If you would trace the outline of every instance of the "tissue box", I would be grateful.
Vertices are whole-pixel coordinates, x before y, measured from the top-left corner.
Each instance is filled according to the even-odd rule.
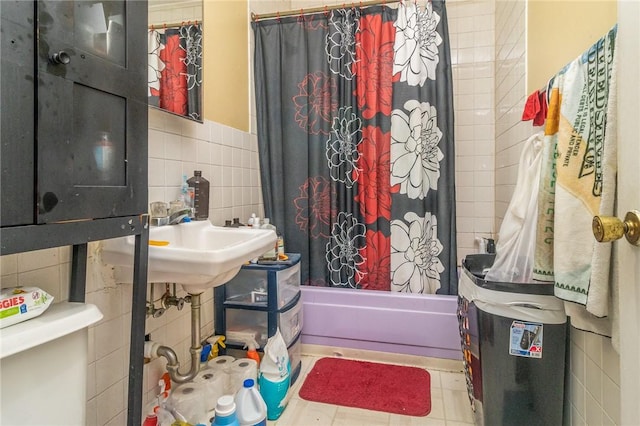
[[[10,288],[0,289],[0,328],[4,328],[41,315],[49,306],[53,300],[52,296],[37,287],[12,287]]]

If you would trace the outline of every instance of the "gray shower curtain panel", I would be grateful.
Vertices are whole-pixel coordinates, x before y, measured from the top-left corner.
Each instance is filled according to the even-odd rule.
[[[455,207],[455,184],[452,85],[445,2],[433,0],[423,8],[409,2],[400,4],[397,9],[384,6],[336,9],[329,12],[254,22],[252,26],[255,36],[255,73],[258,143],[265,213],[283,234],[288,251],[302,253],[302,283],[309,285],[422,293],[457,294]]]

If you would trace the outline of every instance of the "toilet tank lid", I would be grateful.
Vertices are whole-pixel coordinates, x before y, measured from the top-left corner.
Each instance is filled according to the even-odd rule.
[[[61,302],[52,305],[43,313],[39,316],[5,328],[0,329],[0,359],[13,355],[67,335],[89,326],[102,319],[103,315],[95,305],[75,302]]]

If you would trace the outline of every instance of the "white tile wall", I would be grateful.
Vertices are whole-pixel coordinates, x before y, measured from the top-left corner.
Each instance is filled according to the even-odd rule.
[[[571,329],[571,352],[569,386],[569,400],[566,405],[570,413],[570,425],[620,425],[620,373],[619,356],[611,346],[611,339],[575,329]]]
[[[149,201],[170,201],[179,198],[183,174],[190,178],[195,170],[202,170],[202,174],[210,183],[209,219],[216,225],[224,225],[225,221],[238,217],[243,224],[252,213],[261,214],[263,209],[258,166],[257,139],[248,133],[217,123],[209,121],[201,123],[190,121],[154,108],[149,108]]]
[[[455,121],[456,175],[458,262],[468,254],[478,252],[477,237],[495,237],[494,216],[495,124],[494,89],[495,83],[494,32],[495,0],[471,0],[447,3],[447,11],[453,68]]]
[[[513,193],[517,176],[517,166],[524,141],[531,135],[541,129],[532,127],[531,122],[522,122],[521,117],[526,95],[526,2],[496,1],[496,111],[495,160],[496,170],[495,181],[496,209],[495,213],[496,229],[499,233],[499,228]]]

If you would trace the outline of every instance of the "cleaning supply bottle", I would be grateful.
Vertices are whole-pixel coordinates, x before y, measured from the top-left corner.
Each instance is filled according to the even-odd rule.
[[[258,377],[259,391],[267,406],[267,419],[273,421],[278,419],[284,410],[287,403],[286,397],[290,384],[290,373],[291,367],[287,347],[279,329],[276,329],[276,333],[269,338],[264,348],[264,355],[262,360]]]
[[[482,237],[477,237],[475,238],[478,243],[478,253],[481,254],[485,254],[487,253],[486,246],[486,239]]]
[[[238,421],[241,426],[266,426],[267,408],[266,404],[256,387],[253,379],[246,379],[243,383],[243,388],[240,389],[236,395],[235,399]]]
[[[207,342],[208,343],[212,345],[210,354],[209,359],[211,359],[217,357],[219,353],[219,346],[223,348],[226,348],[225,340],[225,336],[221,335],[214,335],[206,340]]]
[[[215,409],[215,415],[211,426],[240,426],[236,413],[236,404],[232,395],[222,395],[218,400]]]
[[[183,173],[182,180],[180,199],[184,208],[193,209],[194,195],[194,189],[189,187],[187,176]]]
[[[257,351],[257,349],[259,346],[255,339],[250,339],[245,342],[244,348],[248,348],[247,349],[246,357],[255,360],[258,366],[259,366],[260,362],[260,357]]]
[[[269,261],[277,260],[277,240],[276,243],[266,252],[261,256],[261,260],[271,260]],[[264,219],[264,223],[260,229],[265,229],[272,230],[276,233],[276,227],[270,223],[270,219],[265,217]]]
[[[248,227],[253,227],[258,228],[259,226],[259,222],[257,218],[255,213],[252,213],[251,217],[248,219],[247,224]]]
[[[285,258],[284,239],[281,233],[279,231],[277,234],[277,254],[278,260],[282,260]]]
[[[194,171],[194,176],[187,181],[189,187],[194,188],[194,200],[193,204],[194,212],[194,216],[196,220],[204,220],[208,219],[209,211],[209,193],[210,185],[208,180],[202,177],[202,173],[199,169]]]

